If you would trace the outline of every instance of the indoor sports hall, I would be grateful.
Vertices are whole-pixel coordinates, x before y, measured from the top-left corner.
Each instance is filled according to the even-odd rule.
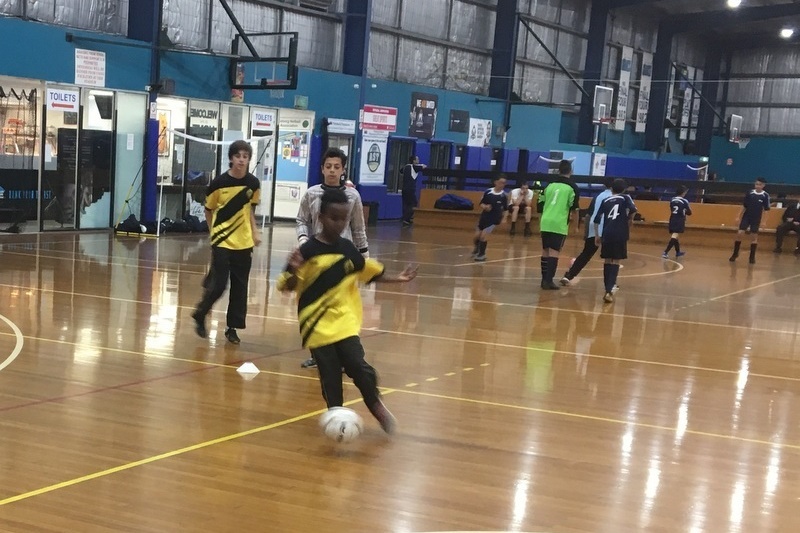
[[[797,74],[800,4],[787,0],[105,0],[84,2],[0,2],[0,40],[7,55],[0,68],[0,476],[0,532],[386,532],[407,533],[792,532],[800,530],[797,503],[800,444],[798,333],[800,257],[800,79]],[[356,414],[345,439],[320,426],[329,412],[299,312],[305,296],[277,289],[290,259],[317,265],[306,241],[327,246],[334,191],[347,199],[347,233],[330,241],[353,251],[340,279],[381,264],[388,279],[412,265],[417,277],[406,283],[364,283],[350,316],[363,309],[360,336],[366,362],[377,370],[382,401],[396,418],[395,431],[384,431],[348,375],[343,374],[344,406]],[[227,291],[199,321],[199,302],[210,294],[224,247],[252,257],[245,294],[246,327],[234,317],[234,274]],[[631,199],[624,258],[608,257],[610,213],[601,204],[614,196]],[[556,260],[547,220],[559,184],[567,220]],[[488,204],[487,190],[505,176],[503,209]],[[570,273],[591,246],[599,247],[575,276]],[[555,264],[554,288],[543,283],[547,265]],[[607,278],[611,259],[621,266],[614,284]]]

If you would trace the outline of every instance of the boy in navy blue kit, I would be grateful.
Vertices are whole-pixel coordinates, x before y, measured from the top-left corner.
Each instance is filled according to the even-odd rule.
[[[755,257],[757,246],[757,241],[758,233],[761,223],[763,212],[770,210],[770,199],[768,194],[764,189],[766,182],[765,178],[757,178],[753,189],[745,195],[742,208],[736,221],[739,225],[739,228],[734,246],[733,254],[728,261],[733,262],[738,258],[742,238],[740,237],[745,231],[749,232],[751,236],[749,263],[755,265]]]
[[[676,191],[676,195],[670,202],[670,209],[669,230],[671,238],[662,256],[663,258],[668,259],[670,250],[674,247],[676,252],[676,258],[685,255],[685,252],[681,252],[678,238],[685,230],[686,217],[692,214],[690,206],[688,201],[685,197],[688,189],[684,186],[679,186]]]
[[[480,203],[481,212],[474,239],[473,259],[477,262],[482,262],[486,260],[485,254],[487,245],[487,239],[496,225],[500,225],[505,221],[508,210],[508,198],[504,191],[506,180],[505,176],[501,175],[494,180],[494,187],[486,191],[483,196]]]
[[[609,303],[614,302],[613,290],[617,280],[620,265],[619,261],[627,258],[627,242],[629,238],[629,231],[636,208],[630,196],[623,194],[626,189],[626,184],[624,180],[616,179],[612,186],[612,194],[602,202],[594,220],[596,245],[601,247],[601,257],[605,259],[604,270],[604,280],[605,294],[603,298],[604,302]],[[601,221],[603,225],[602,236],[600,230]]]

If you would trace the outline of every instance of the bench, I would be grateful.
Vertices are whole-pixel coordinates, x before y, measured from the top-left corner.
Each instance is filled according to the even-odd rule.
[[[474,230],[481,212],[479,205],[485,191],[456,191],[432,189],[422,189],[420,197],[419,206],[415,210],[414,222],[416,226],[437,227],[445,227],[455,229]],[[473,204],[473,210],[442,210],[434,207],[436,201],[444,195],[450,193],[469,199]],[[581,197],[580,204],[582,209],[588,208],[591,198]],[[538,219],[538,214],[534,208],[532,215],[532,220]],[[534,193],[534,206],[538,200],[538,193]],[[520,215],[518,219],[524,221],[524,217]]]
[[[484,191],[454,191],[431,189],[422,189],[419,206],[415,211],[415,226],[473,231],[476,225],[479,213],[479,203]],[[694,214],[687,218],[686,232],[681,236],[681,243],[691,247],[704,246],[729,247],[738,228],[735,222],[742,205],[694,203],[690,205]],[[632,242],[665,244],[668,240],[669,201],[640,200],[635,202],[638,210],[644,220],[635,222],[631,234]],[[434,204],[442,195],[452,193],[470,199],[475,206],[469,211],[454,211],[435,209]],[[763,220],[765,228],[761,233],[774,234],[785,208],[774,208],[764,214]],[[590,197],[581,197],[580,201],[581,209],[587,209],[591,201]],[[496,235],[504,235],[508,232],[500,230]],[[533,224],[533,229],[538,232],[538,224]],[[772,242],[771,236],[761,240]],[[538,214],[534,211],[533,218],[538,218]]]

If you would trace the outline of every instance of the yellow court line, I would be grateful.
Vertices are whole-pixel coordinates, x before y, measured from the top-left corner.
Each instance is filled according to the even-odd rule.
[[[442,399],[493,407],[512,409],[590,421],[610,423],[618,425],[628,425],[638,427],[672,432],[676,432],[679,428],[625,420],[547,409],[461,397],[422,392],[417,390],[397,389],[396,391],[401,393],[419,396]],[[723,434],[689,429],[687,428],[684,432],[692,435],[716,438],[739,442],[743,442],[763,445],[776,446],[789,449],[800,450],[800,444],[790,444]]]
[[[320,415],[328,409],[320,409],[267,425],[196,444],[111,468],[55,484],[0,500],[0,506],[16,502],[103,477],[194,451],[280,427]],[[362,401],[360,398],[343,403],[346,407]],[[384,396],[396,391],[392,389],[383,391]]]

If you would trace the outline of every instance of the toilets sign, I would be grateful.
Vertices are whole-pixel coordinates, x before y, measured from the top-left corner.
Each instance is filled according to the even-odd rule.
[[[77,91],[48,88],[46,92],[46,104],[48,110],[67,112],[79,112],[79,92]]]

